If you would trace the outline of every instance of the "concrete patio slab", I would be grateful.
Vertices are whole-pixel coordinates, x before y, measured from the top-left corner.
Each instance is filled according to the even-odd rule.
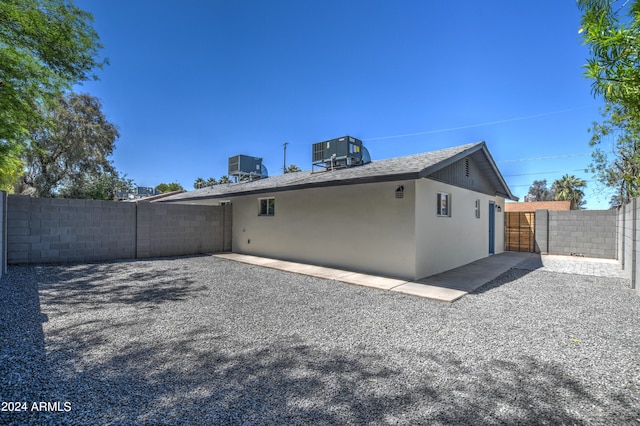
[[[351,273],[351,274],[341,277],[340,281],[352,284],[376,288],[384,290],[389,290],[407,283],[407,280],[402,280],[358,273]]]
[[[488,257],[448,271],[418,280],[417,283],[424,284],[447,289],[461,291],[466,294],[472,292],[478,288],[519,264],[528,260],[539,256],[533,253],[513,252],[505,252],[500,254]]]
[[[501,254],[489,257],[452,270],[413,282],[404,280],[361,273],[326,267],[241,254],[231,253],[216,254],[215,256],[260,266],[358,285],[422,297],[445,302],[452,302],[475,290],[518,264],[539,256],[529,253],[506,252]]]
[[[415,282],[408,282],[391,289],[391,291],[427,298],[434,300],[451,303],[466,295],[467,292],[444,287],[436,285],[431,285]]]

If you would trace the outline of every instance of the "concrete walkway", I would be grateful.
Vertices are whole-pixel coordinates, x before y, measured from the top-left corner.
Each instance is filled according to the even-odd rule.
[[[216,257],[247,263],[260,266],[329,279],[347,283],[403,293],[445,302],[452,302],[477,289],[520,263],[529,261],[530,266],[541,256],[531,253],[506,252],[479,260],[452,270],[413,282],[337,269],[248,255],[233,253],[215,254]]]

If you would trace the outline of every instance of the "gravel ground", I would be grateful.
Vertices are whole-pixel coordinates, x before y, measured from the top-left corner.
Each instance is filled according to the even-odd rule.
[[[640,418],[640,301],[624,279],[514,269],[456,303],[449,304],[208,257],[189,257],[156,260],[56,266],[13,266],[0,281],[0,400],[5,410],[17,408],[12,402],[27,402],[26,412],[0,412],[0,423],[15,424],[475,424],[639,424]],[[34,408],[32,402],[50,402]]]

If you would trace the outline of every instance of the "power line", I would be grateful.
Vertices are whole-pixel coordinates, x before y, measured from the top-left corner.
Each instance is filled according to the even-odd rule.
[[[517,185],[509,185],[508,184],[509,188],[524,187],[530,187],[533,185],[531,184],[521,184]],[[589,183],[590,182],[594,182],[597,180],[590,179],[589,180],[585,180],[585,182]]]
[[[576,154],[560,155],[541,157],[536,157],[520,159],[506,160],[499,160],[495,162],[497,163],[521,162],[528,161],[533,161],[553,159],[574,157],[587,156],[591,155],[590,153],[587,153],[583,154]]]
[[[540,172],[530,173],[520,174],[504,175],[504,177],[525,176],[535,175],[546,174],[562,173],[569,172],[580,171],[584,171],[584,169],[572,169],[574,170],[554,171]]]
[[[473,124],[456,127],[432,130],[410,133],[395,135],[367,138],[361,139],[364,141],[372,141],[397,138],[423,135],[441,133],[452,131],[492,125],[505,123],[541,117],[573,111],[582,109],[591,108],[591,106],[582,106],[580,107],[576,107],[560,110],[512,118],[482,123]],[[290,145],[306,145],[309,143],[303,142],[290,142]]]
[[[396,135],[362,139],[365,141],[370,141],[388,139],[423,135],[447,132],[452,131],[492,125],[535,118],[572,111],[580,109],[589,108],[586,106],[579,107],[556,111],[525,116],[476,124],[474,124],[457,127],[426,131]]]

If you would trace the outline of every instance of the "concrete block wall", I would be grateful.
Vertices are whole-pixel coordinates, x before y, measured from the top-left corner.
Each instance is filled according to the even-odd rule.
[[[7,195],[5,191],[0,191],[0,278],[6,273],[7,263]]]
[[[638,198],[633,200],[632,207],[635,212],[633,224],[632,239],[633,237],[632,250],[633,268],[631,272],[632,282],[632,287],[636,290],[636,294],[640,295],[640,257],[637,252],[640,248],[640,244],[637,243],[640,241],[640,227],[638,222],[640,219],[640,198]]]
[[[135,222],[136,204],[89,200],[38,198],[11,194],[8,198],[7,230],[8,234],[8,263],[44,263],[96,261],[131,258],[135,257]]]
[[[640,240],[640,198],[636,198],[630,203],[617,209],[618,231],[618,236],[619,240],[618,247],[619,250],[618,255],[622,268],[631,280],[631,286],[640,296],[640,257],[637,252],[640,247],[638,243]]]
[[[624,237],[623,242],[622,256],[621,261],[623,269],[628,273],[629,278],[632,278],[631,274],[633,267],[633,232],[634,228],[633,213],[633,203],[625,205],[622,209],[623,217],[623,233]]]
[[[549,218],[549,211],[545,209],[546,210],[537,210],[535,213],[535,217],[534,224],[535,228],[534,232],[535,236],[535,249],[537,253],[548,254],[548,250]]]
[[[183,255],[230,251],[230,233],[231,223],[226,223],[225,211],[231,206],[207,206],[153,203],[140,201],[138,207],[137,258]],[[228,214],[229,220],[232,214]]]
[[[10,194],[7,201],[7,260],[9,264],[30,263],[57,263],[99,261],[197,254],[210,252],[231,251],[231,206],[199,206],[151,203],[144,201],[133,203],[107,201],[37,198]]]
[[[546,246],[548,254],[567,255],[578,254],[589,257],[616,259],[617,239],[616,235],[617,215],[615,210],[594,210],[548,211],[548,222],[544,218],[544,210],[538,210],[536,214],[536,241],[541,250]],[[545,224],[547,228],[546,233],[542,229]],[[539,216],[540,220],[538,225]]]

